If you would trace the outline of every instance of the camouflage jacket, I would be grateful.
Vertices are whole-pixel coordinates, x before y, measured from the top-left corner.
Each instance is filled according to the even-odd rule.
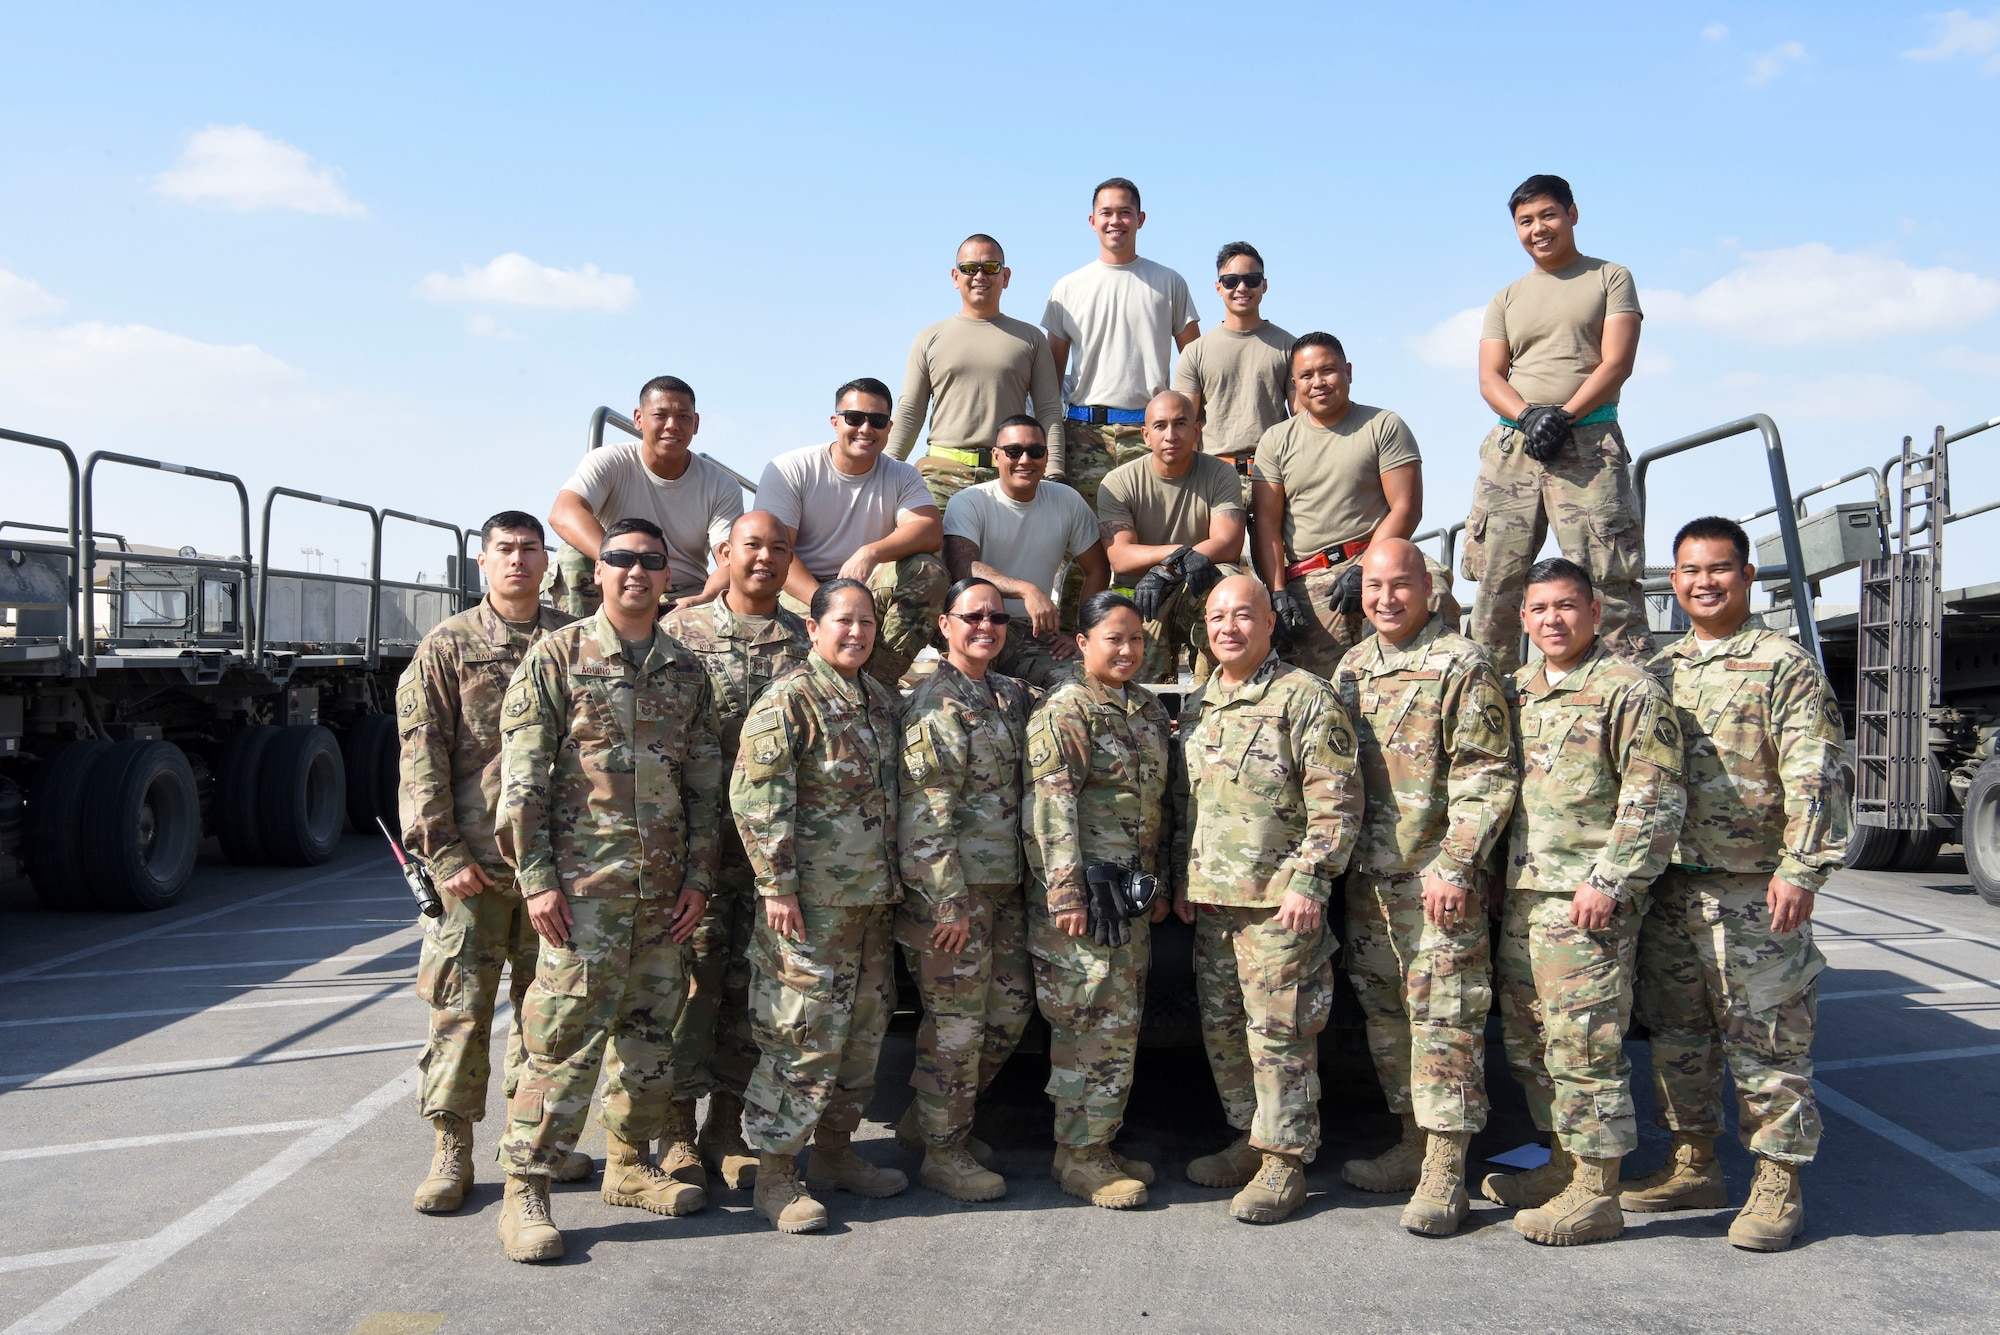
[[[1520,681],[1514,731],[1522,767],[1521,790],[1509,828],[1508,888],[1568,894],[1585,885],[1622,902],[1635,902],[1664,868],[1680,831],[1685,806],[1682,743],[1676,714],[1662,687],[1646,672],[1611,655],[1600,642],[1557,685],[1548,685],[1542,660]]]
[[[1842,860],[1847,834],[1846,793],[1841,771],[1844,730],[1836,698],[1820,667],[1794,641],[1766,629],[1756,616],[1703,657],[1690,633],[1656,655],[1649,668],[1670,690],[1685,738],[1687,811],[1673,862],[1685,866],[1743,873],[1768,872],[1815,891]]]
[[[1352,854],[1363,815],[1363,788],[1357,768],[1355,732],[1337,695],[1321,678],[1283,662],[1273,652],[1240,689],[1232,691],[1218,674],[1190,696],[1181,713],[1171,779],[1175,819],[1169,878],[1192,902],[1247,907],[1278,907],[1288,890],[1325,904]]]
[[[1366,796],[1366,812],[1350,871],[1396,879],[1433,874],[1460,888],[1474,889],[1473,876],[1502,836],[1520,783],[1502,686],[1484,651],[1434,616],[1409,642],[1397,648],[1372,635],[1348,651],[1336,670],[1334,683],[1355,725]]]
[[[549,634],[529,652],[508,689],[503,707],[501,821],[511,829],[520,888],[525,896],[559,888],[576,898],[673,898],[685,885],[709,894],[716,862],[721,768],[708,679],[695,658],[667,635],[656,635],[643,663],[635,668],[625,656],[616,630],[602,612]],[[630,733],[620,715],[634,719]]]
[[[1169,719],[1162,704],[1145,688],[1130,685],[1123,705],[1104,685],[1086,675],[1060,684],[1031,718],[1027,735],[1028,781],[1021,813],[1027,857],[1050,914],[1084,910],[1087,899],[1085,866],[1098,862],[1133,863],[1157,875],[1168,767]]]
[[[937,908],[933,919],[943,924],[963,918],[968,885],[1017,886],[1023,879],[1024,865],[1021,852],[1022,758],[1034,692],[1023,681],[989,672],[982,687],[946,662],[941,662],[904,703],[899,832],[901,877]]]
[[[503,893],[514,894],[507,831],[495,828],[501,785],[501,705],[508,683],[528,649],[546,633],[571,622],[571,616],[544,604],[531,630],[513,630],[484,599],[478,605],[442,621],[424,637],[398,685],[395,716],[400,736],[400,821],[404,846],[423,861],[440,882],[476,862]]]
[[[801,666],[774,681],[759,700],[744,728],[728,798],[761,897],[792,896],[821,906],[844,907],[896,903],[902,898],[896,866],[900,732],[897,698],[864,673],[849,679],[816,653]]]

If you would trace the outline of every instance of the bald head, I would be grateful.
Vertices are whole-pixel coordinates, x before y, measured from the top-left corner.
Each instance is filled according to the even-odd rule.
[[[1223,578],[1209,592],[1203,620],[1210,650],[1224,678],[1234,686],[1248,680],[1269,655],[1275,620],[1268,592],[1260,581],[1244,574]]]
[[[729,536],[719,547],[720,564],[729,572],[729,596],[737,611],[769,616],[775,611],[777,597],[788,576],[793,556],[793,543],[787,526],[771,512],[750,510],[733,521]]]
[[[739,516],[731,526],[728,540],[733,543],[753,533],[765,538],[783,541],[790,545],[786,527],[778,517],[770,512],[759,510],[750,510]]]
[[[1364,581],[1372,575],[1385,578],[1389,572],[1427,573],[1422,551],[1406,539],[1388,538],[1372,541],[1362,558],[1362,565]]]
[[[1381,638],[1392,644],[1402,644],[1419,632],[1428,621],[1432,582],[1422,551],[1409,541],[1397,537],[1373,541],[1362,557],[1362,601],[1365,614]]]
[[[1232,575],[1224,578],[1215,585],[1210,595],[1209,606],[1213,607],[1220,603],[1233,605],[1238,600],[1246,601],[1252,606],[1264,612],[1272,611],[1268,591],[1260,580],[1248,575]]]
[[[1191,470],[1200,439],[1200,431],[1191,400],[1176,390],[1163,390],[1150,399],[1144,411],[1143,435],[1152,454],[1155,471],[1161,476],[1175,479]]]

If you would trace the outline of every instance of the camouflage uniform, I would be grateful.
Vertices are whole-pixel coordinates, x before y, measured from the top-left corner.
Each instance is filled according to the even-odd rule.
[[[1059,474],[1057,461],[1051,456],[1050,474],[1075,489],[1096,513],[1100,483],[1112,469],[1130,460],[1148,457],[1149,453],[1140,424],[1096,424],[1068,419],[1064,420],[1065,456]],[[1065,626],[1073,626],[1076,610],[1080,604],[1083,574],[1080,564],[1070,564],[1058,600]]]
[[[1314,623],[1303,637],[1281,651],[1286,661],[1331,681],[1347,651],[1374,633],[1362,612],[1343,613],[1333,609],[1331,591],[1346,563],[1288,579],[1286,585],[1304,604]],[[1451,573],[1426,553],[1423,559],[1435,587],[1427,608],[1454,631],[1460,623],[1463,611],[1451,591]]]
[[[877,644],[861,671],[893,692],[919,652],[931,643],[951,578],[941,558],[934,553],[919,553],[895,562],[878,564],[868,581],[878,620]],[[809,615],[809,607],[786,593],[780,595],[783,607],[802,617]]]
[[[1282,663],[1273,652],[1240,689],[1214,676],[1188,699],[1181,716],[1171,781],[1175,820],[1168,874],[1199,912],[1196,919],[1195,973],[1204,1041],[1227,1118],[1257,1150],[1312,1158],[1319,1142],[1317,1036],[1328,1020],[1338,939],[1327,920],[1311,932],[1296,932],[1277,921],[1276,911],[1289,890],[1327,906],[1353,849],[1364,809],[1355,734],[1337,695],[1320,678]]]
[[[1010,619],[1002,652],[996,659],[989,670],[1027,683],[1040,692],[1046,692],[1081,672],[1080,656],[1058,661],[1050,651],[1049,642],[1061,638],[1073,639],[1073,632],[1059,630],[1046,637],[1037,637],[1031,633],[1031,621],[1024,615],[1016,615]]]
[[[1574,426],[1572,443],[1546,465],[1526,457],[1520,431],[1497,425],[1481,444],[1481,466],[1466,527],[1462,569],[1465,577],[1478,583],[1470,635],[1488,651],[1498,672],[1509,675],[1519,666],[1522,631],[1520,612],[1527,574],[1553,525],[1562,555],[1588,569],[1603,606],[1600,640],[1614,655],[1642,666],[1655,650],[1638,581],[1644,575],[1644,534],[1629,473],[1629,456],[1616,421]]]
[[[1435,617],[1401,647],[1373,636],[1347,653],[1334,681],[1355,725],[1367,801],[1363,827],[1350,865],[1347,895],[1348,969],[1366,1018],[1370,1048],[1391,1112],[1413,1113],[1422,1129],[1439,1133],[1479,1131],[1486,1117],[1483,1032],[1491,1000],[1485,860],[1502,835],[1519,787],[1504,695],[1484,652]],[[1428,925],[1422,905],[1423,880],[1429,873],[1471,892],[1464,917],[1454,931]]]
[[[752,1025],[762,1055],[746,1091],[745,1137],[766,1154],[793,1155],[803,1150],[817,1127],[851,1133],[872,1093],[880,1048],[893,1005],[892,906],[902,897],[896,867],[900,730],[897,699],[864,672],[849,680],[818,654],[770,685],[745,726],[729,789],[730,804],[762,898],[798,896],[805,936],[796,942],[779,936],[758,910],[750,948]]]
[[[516,630],[485,601],[440,623],[425,636],[397,688],[397,724],[401,738],[400,820],[403,842],[440,883],[475,863],[494,883],[468,899],[444,894],[444,917],[424,920],[417,992],[431,1007],[430,1038],[420,1061],[419,1110],[426,1120],[444,1112],[480,1122],[486,1109],[494,1008],[502,967],[512,963],[510,993],[513,1004],[502,1089],[511,1098],[521,1062],[520,1002],[535,972],[536,944],[494,821],[500,793],[501,701],[512,674],[533,642],[570,621],[568,616],[544,605],[532,627]]]
[[[976,451],[963,448],[953,450],[953,454],[971,454],[986,461],[977,465],[967,464],[955,458],[946,457],[934,448],[914,462],[914,466],[922,477],[940,511],[944,510],[955,495],[971,487],[998,478],[997,470],[991,466],[991,452],[989,446]]]
[[[1033,884],[1028,895],[1029,939],[1039,1007],[1052,1028],[1048,1092],[1055,1105],[1054,1140],[1069,1147],[1108,1145],[1120,1127],[1131,1084],[1150,950],[1149,923],[1143,918],[1130,920],[1131,940],[1119,948],[1104,947],[1088,936],[1071,937],[1055,924],[1055,915],[1087,908],[1086,865],[1103,862],[1133,863],[1156,875],[1168,768],[1169,719],[1162,705],[1144,688],[1128,687],[1125,703],[1086,674],[1057,688],[1034,715],[1028,729],[1028,782],[1021,818]]]
[[[1178,683],[1181,650],[1186,647],[1196,681],[1205,681],[1214,669],[1214,660],[1208,649],[1205,621],[1208,594],[1193,595],[1184,584],[1177,586],[1162,602],[1159,618],[1144,621],[1146,640],[1141,668],[1134,681],[1170,685]],[[1249,573],[1245,567],[1227,563],[1216,563],[1221,578]],[[1136,578],[1131,585],[1120,584],[1119,591],[1128,592],[1136,583]]]
[[[573,618],[587,618],[595,615],[602,602],[602,593],[595,581],[595,559],[564,543],[557,551],[545,587],[555,604]],[[706,583],[707,570],[696,571],[695,583],[672,587],[663,599],[666,604],[701,592]]]
[[[901,878],[909,890],[896,917],[896,934],[924,1004],[912,1078],[918,1127],[929,1144],[941,1148],[963,1143],[971,1132],[974,1100],[999,1072],[1024,1032],[1033,1002],[1027,951],[1021,839],[1021,761],[1033,692],[1015,679],[989,672],[982,687],[946,661],[904,703],[899,830]],[[930,944],[934,925],[967,922],[971,932],[963,951],[948,956]]]
[[[741,1096],[759,1057],[747,1010],[750,975],[747,953],[756,907],[749,864],[734,823],[724,811],[720,824],[716,882],[703,917],[689,943],[688,994],[674,1031],[674,1094],[680,1100],[704,1098],[719,1087]],[[724,773],[733,768],[742,726],[751,707],[772,680],[806,661],[810,648],[802,619],[781,607],[768,619],[731,612],[722,596],[708,603],[668,614],[659,626],[697,657],[709,674]]]
[[[500,818],[511,838],[518,883],[524,896],[564,893],[574,918],[566,946],[541,945],[536,978],[521,1006],[526,1062],[513,1097],[499,1155],[509,1175],[545,1175],[575,1147],[602,1066],[606,1079],[600,1120],[626,1143],[646,1143],[660,1136],[671,1093],[671,1032],[685,993],[684,949],[669,936],[673,907],[683,887],[710,893],[716,860],[720,758],[709,682],[698,661],[669,637],[656,634],[641,664],[628,659],[615,627],[601,613],[549,634],[529,652],[504,696]]]
[[[1539,1130],[1555,1132],[1572,1156],[1621,1159],[1638,1145],[1629,1066],[1622,1047],[1632,1004],[1635,955],[1650,884],[1665,865],[1681,826],[1685,803],[1680,732],[1671,704],[1655,680],[1598,644],[1553,687],[1540,664],[1521,682],[1515,725],[1523,780],[1508,833],[1507,893],[1496,970],[1507,1059]],[[1619,901],[1612,923],[1602,930],[1577,927],[1568,917],[1573,896],[1584,885]]]
[[[1672,866],[1656,884],[1640,941],[1637,1007],[1649,1030],[1662,1123],[1670,1129],[1713,1138],[1723,1130],[1723,1062],[1736,1082],[1740,1135],[1745,1146],[1761,1157],[1796,1164],[1812,1160],[1822,1128],[1811,1083],[1817,976],[1825,965],[1808,922],[1782,936],[1770,931],[1767,886],[1773,875],[1815,892],[1842,859],[1846,838],[1845,790],[1840,770],[1844,732],[1835,696],[1821,669],[1802,648],[1754,618],[1702,657],[1690,633],[1664,651],[1650,665],[1672,693],[1686,742],[1688,808]]]

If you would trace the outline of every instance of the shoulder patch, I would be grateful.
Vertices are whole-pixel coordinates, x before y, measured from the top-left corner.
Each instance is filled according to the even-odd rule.
[[[428,698],[417,675],[413,671],[399,684],[396,697],[396,723],[399,730],[405,732],[432,721],[432,713]]]
[[[1459,715],[1458,741],[1483,754],[1496,758],[1506,758],[1512,753],[1508,710],[1496,677],[1490,668],[1482,664],[1473,671]]]
[[[929,779],[937,774],[939,768],[935,749],[928,727],[920,723],[905,730],[904,745],[902,758],[903,776],[911,784],[920,787],[926,785]]]
[[[1065,766],[1045,708],[1030,720],[1027,743],[1027,759],[1030,781],[1037,781],[1063,770]]]
[[[1641,734],[1637,740],[1637,756],[1676,776],[1683,773],[1685,761],[1683,740],[1675,708],[1668,701],[1648,697],[1642,711],[1640,724]]]
[[[1331,705],[1323,711],[1320,723],[1306,749],[1304,760],[1308,765],[1329,770],[1348,770],[1353,768],[1357,748],[1355,735],[1343,710]]]
[[[745,725],[740,745],[741,763],[751,781],[765,781],[787,771],[792,767],[790,736],[782,711],[776,708],[766,708],[751,716]]]
[[[542,713],[538,695],[533,689],[529,676],[525,673],[517,673],[503,697],[501,726],[504,731],[540,721]]]

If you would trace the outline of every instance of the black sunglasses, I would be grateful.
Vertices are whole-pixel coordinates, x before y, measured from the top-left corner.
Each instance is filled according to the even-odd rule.
[[[997,275],[1003,266],[1003,260],[986,260],[982,261],[958,262],[955,266],[958,272],[969,277],[975,274]]]
[[[838,414],[849,427],[859,428],[865,424],[879,430],[888,429],[892,420],[890,414],[875,412],[866,412],[858,410],[842,410]]]
[[[1256,290],[1264,285],[1265,275],[1260,271],[1241,274],[1224,274],[1219,276],[1217,281],[1227,291],[1234,291],[1240,285],[1250,290]]]
[[[961,621],[968,626],[976,626],[983,622],[996,626],[1005,626],[1011,619],[1009,614],[1003,611],[987,613],[965,613],[949,612],[944,614]]]
[[[1017,460],[1024,456],[1032,460],[1041,460],[1047,456],[1047,446],[1039,444],[1033,445],[1013,445],[997,446],[995,451],[1011,460]]]
[[[654,551],[636,551],[628,549],[614,549],[600,553],[600,560],[605,564],[617,569],[629,569],[636,565],[655,572],[667,569],[668,559],[666,553]]]

